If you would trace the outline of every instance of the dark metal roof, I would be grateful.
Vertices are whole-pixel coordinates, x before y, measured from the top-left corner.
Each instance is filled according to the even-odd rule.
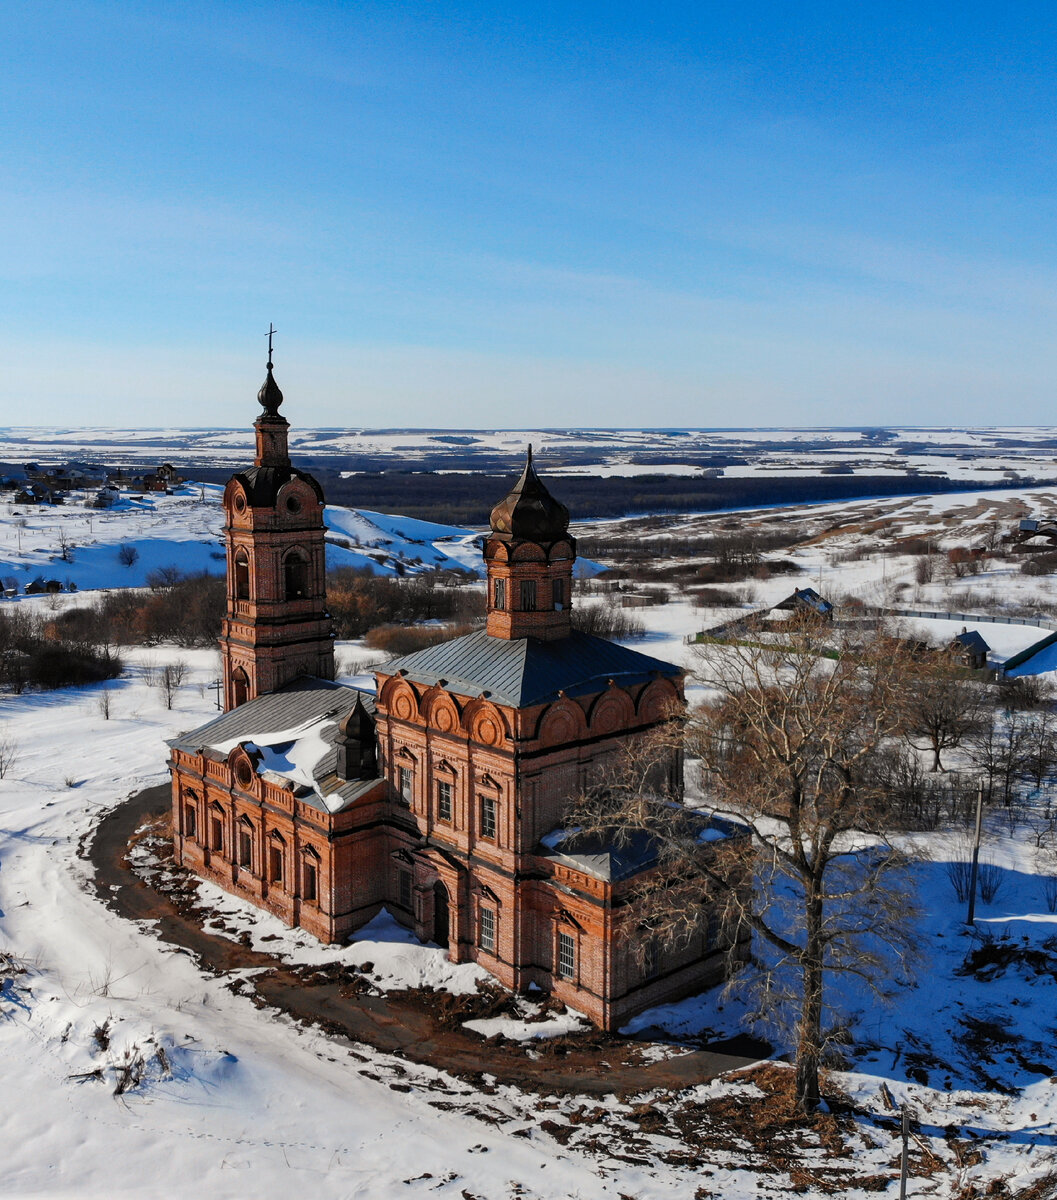
[[[965,631],[957,635],[953,640],[963,648],[986,652],[990,650],[989,645],[978,631],[973,630],[971,631]]]
[[[280,489],[293,478],[301,479],[312,487],[320,503],[324,503],[324,495],[321,487],[314,477],[289,465],[282,466],[255,466],[234,474],[233,478],[239,481],[246,493],[249,505],[253,507],[270,507],[274,504]]]
[[[297,729],[302,737],[320,725],[319,734],[328,747],[313,769],[313,777],[329,801],[326,805],[315,792],[307,788],[297,789],[298,799],[322,811],[338,811],[375,786],[377,780],[344,780],[336,775],[337,750],[334,744],[340,724],[359,704],[373,720],[375,710],[374,697],[370,693],[315,677],[302,677],[277,690],[254,699],[168,742],[170,747],[194,754],[206,747],[238,741],[250,741],[278,732]]]
[[[635,829],[609,840],[600,835],[587,835],[574,830],[560,831],[545,836],[538,851],[540,856],[563,864],[608,882],[617,882],[649,869],[657,862],[662,843],[645,829]],[[687,820],[700,828],[700,837],[709,840],[720,840],[746,834],[746,827],[724,818],[686,811]]]
[[[487,695],[497,702],[515,707],[525,707],[557,698],[558,693],[581,695],[603,690],[610,679],[623,686],[644,682],[657,675],[675,679],[682,674],[681,668],[603,639],[576,632],[563,639],[546,641],[533,638],[501,639],[480,631],[396,659],[383,669],[386,674],[404,673],[409,679],[431,686],[443,680],[446,689],[467,696]]]
[[[791,595],[774,607],[780,610],[792,610],[805,607],[821,615],[831,612],[834,606],[814,589],[809,587],[801,589],[795,589]]]

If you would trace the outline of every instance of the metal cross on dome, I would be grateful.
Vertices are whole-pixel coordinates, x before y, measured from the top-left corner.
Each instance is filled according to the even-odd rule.
[[[277,332],[271,322],[270,322],[268,334],[268,339],[269,343],[268,350],[268,366],[272,367],[272,341],[274,333]]]

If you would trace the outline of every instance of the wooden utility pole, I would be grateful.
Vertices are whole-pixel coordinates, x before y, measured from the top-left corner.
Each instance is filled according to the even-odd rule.
[[[902,1107],[902,1115],[901,1130],[902,1140],[901,1163],[899,1200],[906,1200],[906,1192],[908,1173],[909,1127],[909,1113],[905,1102]]]
[[[979,854],[981,838],[983,795],[985,790],[981,782],[978,788],[975,823],[975,830],[971,866],[967,923],[972,925],[974,920]]]

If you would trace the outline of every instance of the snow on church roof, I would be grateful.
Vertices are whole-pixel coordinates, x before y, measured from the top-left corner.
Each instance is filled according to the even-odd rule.
[[[204,752],[225,758],[236,745],[243,744],[257,759],[258,774],[294,784],[300,800],[329,813],[338,812],[374,786],[378,780],[343,780],[336,775],[337,753],[335,743],[338,725],[360,700],[373,718],[375,708],[372,694],[316,677],[301,677],[279,689],[256,698],[169,742],[170,747],[192,754]]]

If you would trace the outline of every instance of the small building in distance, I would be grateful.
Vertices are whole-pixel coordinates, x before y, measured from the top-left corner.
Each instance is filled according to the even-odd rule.
[[[586,844],[561,826],[570,801],[615,762],[629,742],[677,721],[684,703],[681,668],[571,627],[576,546],[566,509],[548,493],[529,456],[521,475],[493,510],[483,552],[488,571],[485,628],[389,662],[377,672],[375,694],[335,683],[332,634],[325,593],[323,494],[318,482],[291,464],[282,401],[269,361],[256,423],[256,462],[231,478],[225,491],[228,596],[221,641],[226,713],[170,743],[175,861],[327,942],[341,941],[384,908],[421,938],[445,947],[452,962],[477,962],[513,991],[543,990],[613,1030],[643,1008],[671,1000],[722,978],[732,937],[702,904],[699,926],[677,949],[660,952],[630,900],[658,859],[648,840]],[[674,752],[666,767],[669,793],[682,791],[682,760]],[[717,822],[711,837],[739,836],[737,829]]]
[[[819,594],[815,589],[809,587],[801,589],[795,589],[793,593],[776,605],[772,611],[811,614],[823,619],[831,620],[833,615],[833,605]]]
[[[970,631],[964,626],[963,630],[948,644],[948,651],[954,659],[966,667],[972,669],[982,669],[987,667],[987,658],[990,648],[988,644],[977,630]]]

